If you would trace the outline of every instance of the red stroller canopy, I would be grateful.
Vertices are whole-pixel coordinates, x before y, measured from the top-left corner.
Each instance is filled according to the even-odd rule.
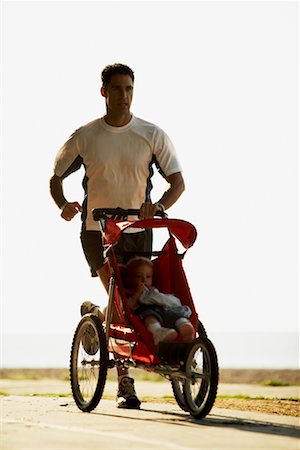
[[[125,229],[130,228],[168,228],[171,234],[178,239],[185,249],[190,248],[195,242],[197,235],[196,228],[190,223],[186,221],[177,219],[169,219],[165,218],[161,219],[154,219],[137,220],[135,221],[106,219],[106,223],[104,235],[105,243],[112,244],[117,242],[121,234]]]

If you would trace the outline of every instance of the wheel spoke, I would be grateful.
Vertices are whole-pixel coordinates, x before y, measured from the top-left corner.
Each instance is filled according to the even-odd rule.
[[[76,330],[73,341],[72,346],[70,366],[70,374],[72,391],[77,406],[84,411],[90,411],[96,407],[102,395],[106,379],[108,358],[105,336],[101,323],[97,317],[88,315],[82,318]]]
[[[185,379],[190,378],[186,373],[182,373],[180,377],[171,379],[171,384],[174,396],[179,407],[185,411],[189,411],[189,409],[186,402],[184,394],[184,389]],[[198,337],[207,337],[205,329],[203,325],[200,320],[198,320],[197,331]],[[195,371],[195,369],[194,365],[191,369],[191,375],[195,378],[201,378],[201,374]]]
[[[188,377],[183,387],[183,395],[189,411],[195,418],[201,418],[208,414],[214,402],[216,396],[218,381],[218,370],[217,357],[213,345],[209,339],[203,337],[197,339],[191,343],[185,366],[185,371]]]

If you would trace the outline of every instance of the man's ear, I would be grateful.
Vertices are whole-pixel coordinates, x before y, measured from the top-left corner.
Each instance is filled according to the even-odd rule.
[[[106,97],[106,92],[104,88],[104,86],[103,88],[102,86],[100,91],[102,96],[105,97]]]

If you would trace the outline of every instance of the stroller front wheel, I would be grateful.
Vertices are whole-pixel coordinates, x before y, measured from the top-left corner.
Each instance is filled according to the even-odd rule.
[[[183,395],[188,409],[191,415],[198,419],[205,417],[210,411],[214,403],[217,394],[218,382],[218,363],[215,349],[211,341],[205,337],[200,337],[192,342],[188,351],[185,363],[185,371],[187,378],[183,385]]]
[[[80,321],[76,329],[73,339],[70,360],[70,377],[72,393],[78,408],[85,412],[89,412],[96,408],[101,398],[104,388],[106,380],[108,364],[108,353],[105,334],[100,319],[94,315],[86,314]]]
[[[174,378],[176,379],[172,379],[171,384],[174,396],[177,403],[180,408],[185,411],[189,411],[189,409],[186,403],[184,395],[183,390],[184,381]],[[201,321],[199,320],[198,319],[197,329],[197,333],[198,337],[207,337],[206,331]]]

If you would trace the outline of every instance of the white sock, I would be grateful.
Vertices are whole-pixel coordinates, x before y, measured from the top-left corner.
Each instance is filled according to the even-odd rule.
[[[179,330],[178,329],[184,324],[189,323],[191,322],[186,318],[182,317],[178,319],[177,319],[175,323],[175,329]]]
[[[151,323],[147,325],[147,327],[151,333],[153,333],[157,330],[161,328],[161,326],[160,322],[156,321],[158,322]]]

